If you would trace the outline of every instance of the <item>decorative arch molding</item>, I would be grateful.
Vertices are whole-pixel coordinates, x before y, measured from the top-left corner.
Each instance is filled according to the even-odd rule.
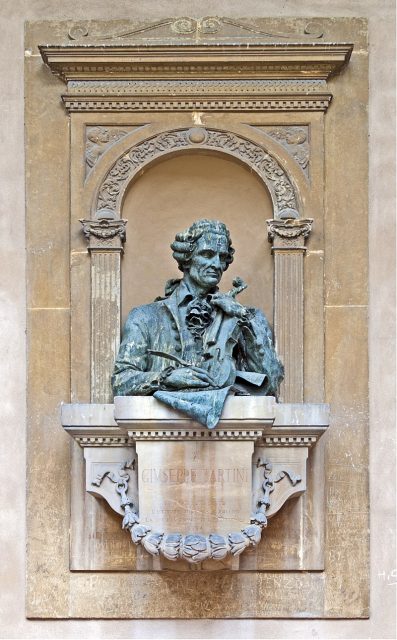
[[[158,133],[141,141],[122,153],[106,173],[96,192],[93,202],[92,218],[101,218],[104,210],[113,213],[115,218],[121,218],[121,212],[124,195],[132,179],[148,164],[166,155],[193,150],[212,151],[229,155],[244,163],[261,178],[268,188],[273,204],[274,218],[282,217],[283,211],[289,210],[288,217],[299,218],[298,196],[292,181],[283,166],[264,147],[249,139],[230,131],[212,128],[195,127],[191,128],[172,129]]]

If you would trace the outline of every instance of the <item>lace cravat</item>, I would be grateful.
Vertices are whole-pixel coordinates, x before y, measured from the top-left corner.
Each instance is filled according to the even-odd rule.
[[[188,329],[195,338],[201,338],[206,330],[210,325],[214,319],[215,313],[214,307],[210,304],[211,296],[208,295],[204,298],[196,297],[188,304],[186,312],[186,324]]]

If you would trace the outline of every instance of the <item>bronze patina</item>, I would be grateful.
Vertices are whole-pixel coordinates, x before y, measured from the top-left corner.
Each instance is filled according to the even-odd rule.
[[[234,251],[229,231],[225,225],[218,221],[203,219],[193,223],[187,230],[177,234],[171,247],[179,268],[183,273],[183,278],[168,281],[165,288],[165,296],[149,304],[132,309],[127,320],[112,379],[114,395],[153,395],[159,400],[174,408],[182,411],[209,428],[215,427],[219,420],[228,393],[248,395],[254,394],[275,395],[283,376],[283,367],[275,352],[269,323],[261,310],[241,305],[235,298],[247,286],[240,277],[233,280],[233,289],[226,293],[221,293],[217,286],[233,258]]]

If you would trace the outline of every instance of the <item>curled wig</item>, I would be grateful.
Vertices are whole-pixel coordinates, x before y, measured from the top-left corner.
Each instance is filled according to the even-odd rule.
[[[193,223],[189,228],[182,232],[176,234],[175,239],[171,246],[173,252],[173,256],[177,262],[179,269],[183,272],[186,270],[190,263],[196,243],[201,236],[206,232],[210,232],[218,235],[222,235],[226,237],[228,244],[228,256],[226,262],[226,270],[233,260],[234,249],[232,243],[229,231],[224,223],[214,220],[202,219]]]

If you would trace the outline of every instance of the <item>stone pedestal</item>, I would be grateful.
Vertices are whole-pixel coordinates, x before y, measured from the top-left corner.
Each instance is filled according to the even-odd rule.
[[[292,404],[278,405],[272,397],[234,397],[227,398],[221,420],[215,429],[209,430],[176,410],[172,410],[152,397],[115,397],[115,405],[62,405],[62,425],[84,449],[86,464],[86,490],[93,495],[103,497],[111,508],[123,517],[123,528],[129,530],[133,541],[137,544],[136,570],[238,569],[240,554],[258,543],[268,519],[277,513],[287,500],[306,491],[306,462],[310,448],[328,427],[328,405]]]
[[[115,397],[115,421],[121,428],[128,429],[128,436],[135,444],[138,462],[139,522],[154,531],[179,536],[190,553],[190,541],[197,535],[198,547],[207,545],[210,556],[198,562],[185,555],[184,560],[172,561],[162,553],[149,559],[147,553],[139,553],[137,561],[139,569],[164,569],[185,570],[193,567],[208,570],[239,569],[239,553],[232,553],[230,549],[218,558],[212,536],[222,537],[225,550],[230,536],[234,533],[240,536],[241,549],[249,545],[248,538],[243,538],[241,533],[252,521],[252,469],[254,446],[262,437],[265,426],[272,426],[275,414],[275,401],[273,397],[249,398],[232,397],[227,400],[221,421],[215,430],[209,430],[180,412],[170,409],[153,398],[131,397]]]

